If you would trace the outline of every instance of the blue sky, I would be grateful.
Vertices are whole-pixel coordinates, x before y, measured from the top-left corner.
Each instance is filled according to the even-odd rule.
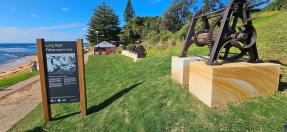
[[[110,6],[114,9],[116,14],[120,16],[121,22],[121,26],[125,24],[122,19],[123,19],[123,14],[128,0],[58,0],[0,0],[0,43],[35,43],[37,38],[43,38],[48,41],[74,41],[78,38],[83,38],[85,33],[86,33],[85,28],[87,28],[88,19],[92,14],[95,6],[104,2],[109,6]],[[136,15],[141,16],[161,16],[161,12],[165,9],[170,5],[171,0],[131,0],[131,2],[135,11]],[[198,3],[200,5],[202,4]]]

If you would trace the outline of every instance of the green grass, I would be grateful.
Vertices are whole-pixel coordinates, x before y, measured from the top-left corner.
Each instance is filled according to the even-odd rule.
[[[287,123],[287,115],[286,111],[287,107],[286,92],[279,92],[267,97],[261,97],[239,102],[230,103],[226,106],[209,108],[200,101],[190,94],[177,83],[170,78],[171,58],[170,52],[165,52],[160,55],[152,56],[134,63],[131,58],[124,56],[120,54],[107,56],[90,56],[86,68],[86,78],[88,110],[88,116],[83,118],[80,114],[80,103],[60,104],[52,105],[52,116],[54,120],[46,124],[44,124],[41,105],[38,107],[17,123],[10,131],[25,131],[42,130],[42,127],[47,130],[52,131],[188,131],[192,130],[209,131],[219,131],[223,130],[230,131],[244,131],[248,130],[259,131],[283,131],[283,125]]]
[[[254,21],[258,36],[257,46],[260,58],[265,61],[281,64],[281,76],[279,88],[280,91],[266,97],[260,97],[238,102],[228,103],[226,106],[209,108],[195,97],[190,94],[177,83],[170,78],[171,66],[171,56],[176,56],[180,55],[182,46],[162,48],[148,50],[148,57],[137,62],[133,62],[131,58],[124,56],[120,54],[104,56],[89,56],[89,60],[86,66],[86,77],[87,97],[88,115],[84,117],[80,115],[80,103],[58,104],[52,105],[52,116],[54,120],[44,124],[42,106],[39,106],[21,120],[8,131],[96,131],[281,131],[285,131],[282,125],[287,124],[287,90],[287,77],[286,42],[287,26],[285,26],[287,21],[286,12],[281,13],[261,17]],[[193,45],[188,52],[200,55],[205,55],[209,53],[207,47],[197,47]]]
[[[116,51],[117,49],[117,53],[121,52],[123,47],[117,47]]]
[[[0,79],[0,89],[3,89],[19,82],[23,81],[39,74],[39,71],[35,71],[33,72],[29,72],[16,75],[9,78]]]

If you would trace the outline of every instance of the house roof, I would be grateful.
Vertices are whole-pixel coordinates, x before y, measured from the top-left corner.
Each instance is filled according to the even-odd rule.
[[[103,41],[99,43],[94,45],[93,47],[114,47],[116,46],[106,41]]]

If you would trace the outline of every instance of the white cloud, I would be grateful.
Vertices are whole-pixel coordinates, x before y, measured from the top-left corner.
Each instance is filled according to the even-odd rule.
[[[64,10],[69,10],[69,8],[61,8]]]
[[[85,33],[84,31],[83,33],[81,29],[73,31],[75,32],[67,31],[54,31],[48,30],[46,29],[65,28],[76,27],[84,24],[73,23],[67,25],[51,27],[33,28],[27,28],[7,27],[0,27],[0,37],[1,43],[35,43],[37,38],[43,38],[48,41],[76,41],[77,38],[83,38]],[[86,40],[83,41],[86,42]]]
[[[57,32],[44,30],[36,28],[23,28],[11,27],[7,27],[5,28],[0,28],[0,35],[1,43],[35,43],[37,38],[43,38],[47,41],[76,41],[77,38],[82,38],[84,37],[84,33],[80,32]]]
[[[89,29],[87,28],[82,28],[82,30],[86,31],[87,30]]]
[[[29,15],[33,17],[38,16],[33,14],[31,14],[33,15]]]
[[[76,22],[71,24],[59,26],[49,27],[43,27],[39,29],[53,29],[66,28],[77,27],[85,25],[84,23],[76,23]]]

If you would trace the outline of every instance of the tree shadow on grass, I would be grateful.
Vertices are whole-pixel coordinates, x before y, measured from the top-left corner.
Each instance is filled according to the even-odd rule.
[[[119,92],[111,97],[100,104],[95,106],[90,107],[87,111],[87,114],[91,114],[102,110],[107,107],[113,102],[123,96],[123,95],[127,93],[139,85],[145,81],[143,81],[141,82],[136,84]],[[78,114],[80,114],[80,112],[76,112],[74,113],[73,113],[63,116],[51,119],[53,120],[51,121],[54,121],[62,119]],[[31,130],[24,131],[27,132],[38,132],[47,131],[43,129],[41,125],[40,127],[37,127]]]
[[[287,65],[283,63],[278,60],[270,60],[266,62],[281,64],[279,65],[287,66]]]
[[[141,83],[138,83],[134,85],[119,92],[111,97],[100,104],[95,106],[90,107],[87,111],[87,114],[91,114],[95,112],[97,112],[103,109],[108,106],[114,101],[118,99],[128,92],[142,83],[144,82],[139,82]],[[79,114],[82,112],[75,112],[73,113],[59,117],[55,118],[52,118],[52,121],[60,120],[68,117],[73,116],[77,114]]]
[[[278,91],[285,91],[283,90],[287,89],[287,83],[285,82],[283,82],[279,81],[279,84]],[[279,80],[281,80],[282,76],[280,73],[280,77]]]
[[[282,78],[282,74],[280,74],[279,81],[278,91],[285,91],[283,90],[287,89],[287,83],[285,82],[280,81]],[[283,66],[287,66],[287,65],[278,60],[268,60],[267,62],[279,64]]]
[[[89,108],[88,107],[87,114],[91,114],[102,110],[107,107],[113,102],[121,97],[125,94],[132,90],[132,89],[136,87],[142,83],[144,82],[145,81],[135,84],[134,85],[119,92],[111,97],[100,104],[95,106],[93,106]]]
[[[45,132],[42,127],[43,126],[38,126],[40,127],[37,127],[31,130],[23,131],[26,132]]]
[[[66,115],[55,118],[52,118],[52,121],[60,120],[74,115],[82,113],[80,112],[75,112],[67,115]]]

